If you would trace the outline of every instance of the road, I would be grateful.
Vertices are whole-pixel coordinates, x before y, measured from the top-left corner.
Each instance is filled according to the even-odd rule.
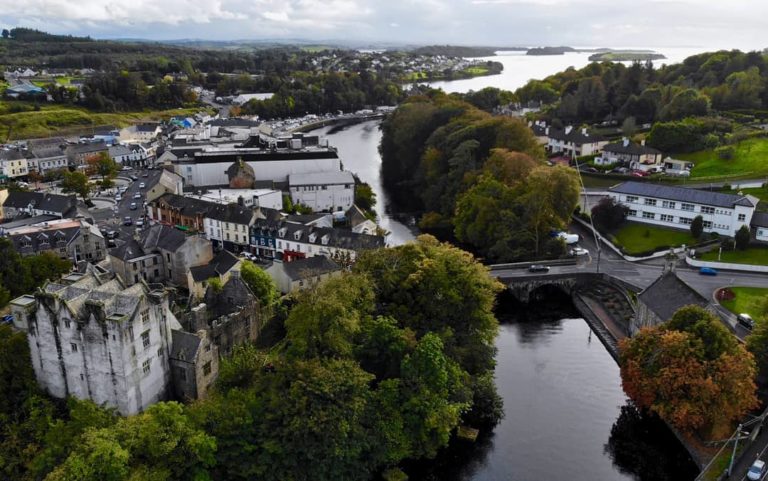
[[[136,176],[138,180],[131,182],[124,182],[118,181],[118,185],[127,187],[126,192],[122,194],[122,200],[117,203],[116,208],[101,209],[93,211],[94,220],[101,230],[105,232],[112,230],[120,232],[115,244],[120,245],[133,236],[137,229],[136,221],[140,219],[145,221],[145,229],[147,226],[146,211],[144,206],[146,187],[141,189],[140,185],[150,186],[155,183],[161,174],[161,170],[134,170],[121,172],[121,177],[132,175]],[[124,225],[126,217],[131,219],[132,225],[128,226]],[[131,203],[136,203],[136,210],[130,208]],[[139,194],[139,198],[134,198],[135,194]]]

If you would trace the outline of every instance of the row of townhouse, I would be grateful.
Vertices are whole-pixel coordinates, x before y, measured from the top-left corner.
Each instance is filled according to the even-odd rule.
[[[195,198],[166,194],[148,204],[148,215],[156,222],[172,225],[205,233],[215,246],[233,252],[249,252],[267,258],[274,258],[289,261],[295,259],[323,255],[336,259],[353,261],[359,250],[384,247],[384,237],[377,235],[370,235],[331,227],[332,221],[325,221],[328,215],[302,216],[285,216],[276,210],[262,207],[249,208],[239,204],[223,205]]]
[[[702,217],[705,232],[713,232],[727,236],[734,236],[743,225],[750,227],[759,200],[751,195],[731,194],[664,185],[629,181],[609,188],[608,195],[629,208],[628,219],[639,222],[687,230],[697,215]]]

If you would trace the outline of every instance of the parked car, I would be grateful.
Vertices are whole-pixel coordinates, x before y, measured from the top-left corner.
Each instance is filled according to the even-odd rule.
[[[756,481],[761,480],[766,472],[766,466],[764,461],[758,459],[754,461],[754,462],[748,471],[747,476],[748,480]]]
[[[247,260],[252,261],[256,260],[256,256],[248,252],[244,252],[246,251],[240,253],[240,257],[242,257]]]
[[[589,255],[589,251],[587,249],[579,247],[573,247],[575,248],[571,249],[570,254],[573,256],[580,256]]]
[[[140,190],[141,189],[144,189],[146,186],[147,185],[143,182],[142,181],[139,185]]]
[[[112,248],[117,247],[117,245],[115,239],[108,239],[107,242],[107,246],[108,248]]]
[[[13,321],[13,315],[9,315],[11,314],[3,316],[1,322],[5,324],[11,324]]]
[[[130,178],[133,181],[139,180],[137,179],[139,178],[134,175],[131,175]]]
[[[146,172],[143,172],[142,176],[143,178],[147,178],[149,175],[149,173],[145,171]]]
[[[115,197],[115,201],[118,202],[119,202],[123,199],[122,198],[121,194],[117,194]]]
[[[649,175],[649,174],[650,173],[639,170],[636,170],[632,171],[631,175],[637,177],[645,177]]]
[[[144,222],[143,219],[138,219],[135,223],[136,226],[138,227],[142,227],[144,226]]]
[[[716,276],[718,274],[716,269],[708,267],[701,267],[699,271],[700,275]]]
[[[138,207],[136,202],[132,202],[130,205],[130,210],[137,210]]]
[[[123,225],[125,226],[129,226],[133,225],[133,220],[130,216],[126,216],[124,219]]]
[[[742,325],[746,328],[751,330],[754,326],[754,321],[749,314],[743,313],[742,313],[737,316],[737,322]]]
[[[119,232],[114,230],[111,230],[107,232],[106,235],[108,239],[114,239],[118,237],[119,236]]]
[[[549,272],[550,268],[549,266],[537,264],[532,264],[534,265],[529,266],[528,271],[531,272]]]

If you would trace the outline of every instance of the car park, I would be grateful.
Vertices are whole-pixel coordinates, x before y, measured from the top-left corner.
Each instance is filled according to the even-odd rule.
[[[134,202],[133,201],[130,205],[130,210],[137,210],[138,207],[136,203]]]
[[[528,271],[531,272],[549,272],[550,268],[549,266],[538,264],[534,264],[529,266]]]
[[[716,269],[709,267],[701,267],[699,271],[700,275],[715,276],[718,274]]]
[[[762,480],[766,472],[766,466],[764,461],[758,459],[754,461],[754,462],[747,472],[747,479],[754,481]]]
[[[751,330],[754,326],[754,321],[749,314],[743,313],[742,313],[737,316],[737,322],[746,328]]]
[[[124,219],[123,225],[125,226],[129,226],[133,225],[133,220],[130,216],[126,216]]]

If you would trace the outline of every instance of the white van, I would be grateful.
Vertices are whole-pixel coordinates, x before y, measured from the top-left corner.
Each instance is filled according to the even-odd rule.
[[[565,243],[569,245],[578,243],[579,241],[579,235],[577,234],[573,234],[565,232],[558,232],[557,237],[562,239],[566,242]]]

